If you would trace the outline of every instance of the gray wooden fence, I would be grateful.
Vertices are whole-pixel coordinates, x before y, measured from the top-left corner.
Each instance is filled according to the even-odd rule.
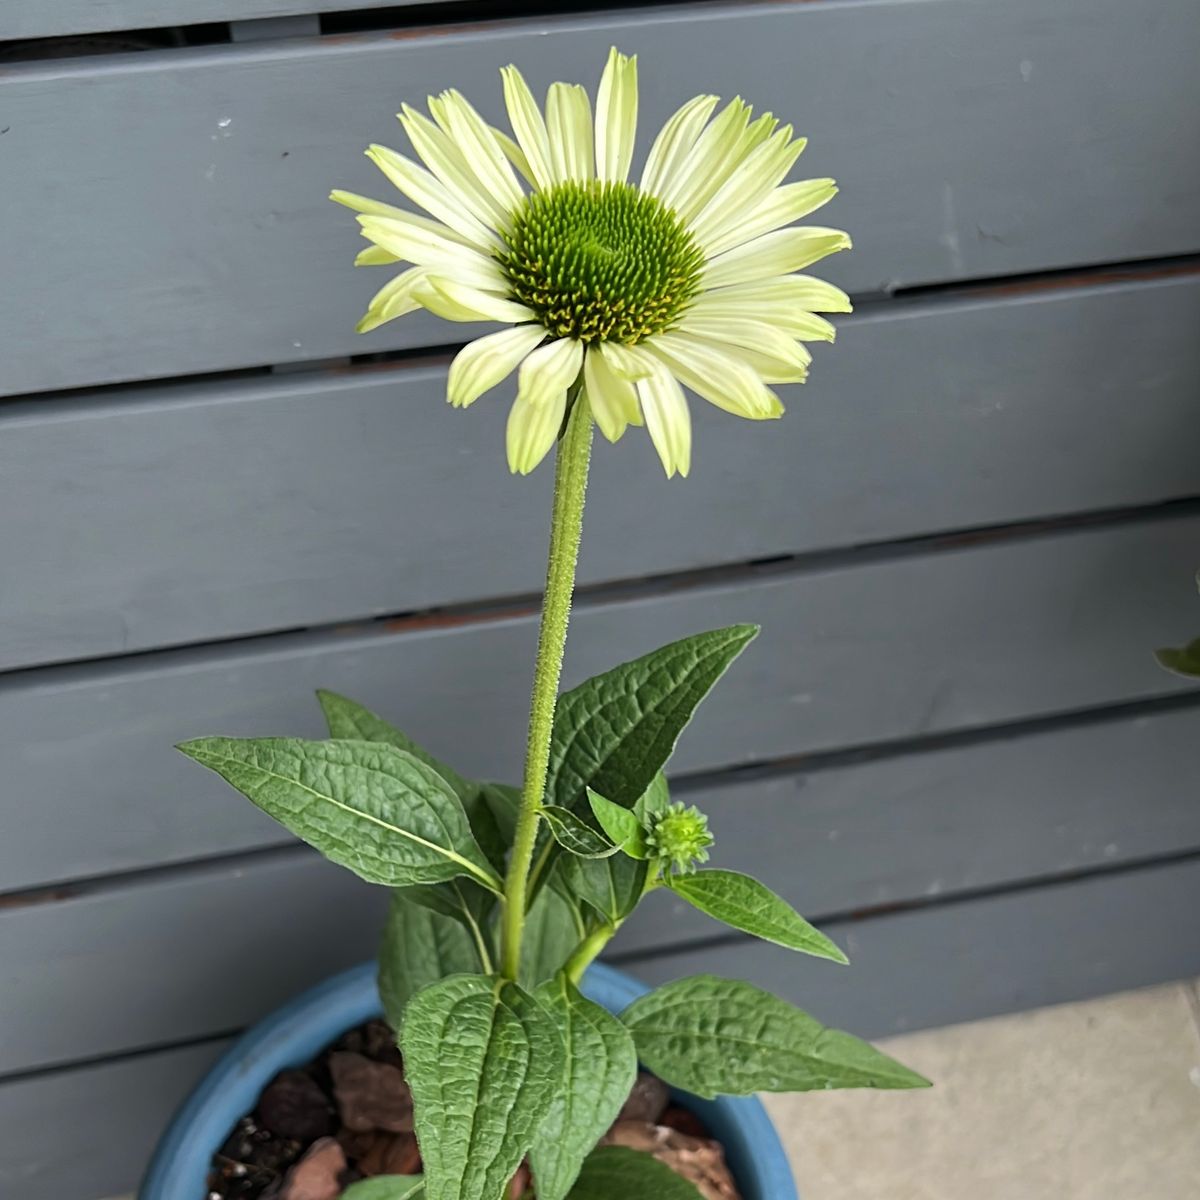
[[[641,55],[644,129],[698,89],[745,96],[792,119],[811,138],[805,168],[842,182],[835,216],[857,243],[830,271],[860,302],[781,424],[768,430],[698,409],[694,478],[667,484],[642,437],[599,448],[568,681],[686,632],[749,619],[766,627],[680,745],[674,782],[713,814],[722,862],[755,870],[843,941],[855,962],[848,972],[797,962],[661,902],[613,951],[651,981],[704,967],[745,974],[866,1035],[961,1020],[1200,972],[1200,809],[1196,788],[1200,694],[1155,667],[1149,651],[1200,626],[1200,337],[1200,8],[1194,0],[882,0],[685,4],[539,15],[481,3],[414,10],[362,0],[9,0],[0,9],[0,890],[0,1194],[32,1200],[91,1200],[132,1186],[171,1108],[234,1033],[304,986],[371,954],[383,897],[316,857],[170,748],[188,735],[320,732],[316,685],[360,697],[469,772],[516,776],[543,550],[549,472],[514,482],[502,465],[503,400],[483,400],[466,417],[441,403],[449,344],[470,332],[414,317],[359,339],[351,329],[379,277],[349,269],[358,237],[324,198],[331,185],[379,191],[361,146],[400,140],[391,112],[453,83],[500,117],[496,67],[516,60],[538,86],[560,77],[592,80],[610,43]]]

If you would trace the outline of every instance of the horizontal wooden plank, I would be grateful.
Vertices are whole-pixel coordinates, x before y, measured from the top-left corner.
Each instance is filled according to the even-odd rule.
[[[1200,892],[1200,872],[1194,863],[1101,877],[1060,887],[1040,888],[1003,897],[939,907],[853,925],[846,939],[855,946],[855,963],[849,970],[803,960],[772,947],[714,947],[701,956],[669,957],[626,967],[653,982],[697,969],[748,976],[791,996],[828,1020],[868,1037],[1096,995],[1197,974],[1200,969],[1196,922],[1180,921],[1166,937],[1145,934],[1163,927],[1164,914],[1193,912]],[[78,1070],[66,1070],[0,1085],[0,1186],[25,1200],[84,1200],[133,1188],[144,1165],[148,1150],[175,1105],[227,1043],[219,1042]],[[62,1129],[72,1130],[64,1146]]]
[[[551,472],[513,482],[502,461],[509,388],[464,415],[444,405],[444,366],[409,366],[136,391],[117,398],[14,404],[0,418],[0,559],[21,565],[0,590],[0,666],[24,666],[350,619],[540,589]],[[789,388],[791,413],[776,427],[738,421],[697,403],[696,470],[687,483],[666,483],[640,430],[616,447],[598,445],[580,578],[588,583],[1100,508],[1119,508],[1200,493],[1200,464],[1190,449],[1200,438],[1199,281],[1193,275],[997,298],[891,307],[850,320],[806,389]],[[1110,355],[1116,344],[1137,345],[1137,355]]]
[[[93,1200],[133,1193],[154,1146],[174,1110],[229,1043],[221,1040],[197,1046],[153,1053],[123,1061],[63,1071],[0,1084],[0,1192],[14,1200]]]
[[[749,979],[798,1003],[825,1021],[871,1038],[1093,997],[1200,974],[1200,924],[1192,918],[1200,901],[1200,861],[1192,860],[1109,874],[827,927],[852,959],[848,970],[749,940],[648,959],[626,967],[651,984],[705,971]]]
[[[0,40],[58,37],[76,34],[135,29],[144,29],[228,21],[248,21],[300,15],[402,7],[426,0],[54,0],[53,5],[41,0],[6,0],[4,13],[0,15]]]
[[[907,756],[768,781],[711,788],[687,797],[711,813],[718,838],[715,862],[759,875],[814,919],[1150,859],[1200,848],[1200,809],[1186,786],[1200,715],[1195,708]],[[301,987],[373,953],[386,896],[307,851],[299,850],[205,867],[56,898],[0,912],[0,1005],[5,1033],[0,1072],[234,1030]],[[655,896],[614,947],[618,954],[668,949],[722,932],[700,914]]]
[[[1156,667],[1150,650],[1191,637],[1195,624],[1194,576],[1200,517],[1075,530],[1039,538],[784,573],[741,574],[724,583],[578,607],[565,673],[567,685],[693,631],[756,620],[765,630],[706,704],[682,742],[673,768],[691,772],[826,749],[896,740],[1181,691],[1187,684]],[[12,888],[271,842],[279,835],[264,817],[171,748],[178,740],[209,733],[321,735],[313,688],[328,687],[362,699],[471,775],[514,779],[519,769],[536,620],[531,614],[490,621],[421,621],[320,635],[293,635],[10,675],[0,681],[0,759],[6,766],[0,877]]]
[[[369,141],[398,142],[395,108],[451,84],[467,86],[490,119],[501,119],[497,67],[518,61],[538,89],[557,77],[594,80],[610,43],[641,55],[643,129],[648,132],[698,88],[747,98],[792,120],[812,139],[802,170],[840,178],[844,190],[827,219],[853,231],[858,249],[830,272],[855,291],[1168,255],[1199,250],[1194,214],[1200,201],[1200,160],[1176,150],[1200,136],[1200,109],[1178,102],[1200,47],[1200,11],[1191,0],[1060,0],[1049,13],[1041,0],[891,0],[870,2],[691,6],[497,23],[462,30],[388,33],[11,66],[0,77],[7,218],[11,228],[45,234],[0,238],[0,275],[23,282],[0,298],[0,393],[11,394],[443,342],[471,331],[409,318],[362,339],[350,332],[380,276],[348,267],[359,240],[353,222],[324,199],[331,185],[378,192],[381,183],[359,149]],[[117,140],[136,115],[138,139]]]

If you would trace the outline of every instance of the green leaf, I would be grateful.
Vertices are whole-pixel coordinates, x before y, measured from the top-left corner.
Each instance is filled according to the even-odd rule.
[[[616,853],[619,847],[610,842],[568,809],[553,805],[544,805],[542,812],[554,838],[563,849],[584,858],[603,858]]]
[[[1200,678],[1200,637],[1179,648],[1164,648],[1156,651],[1155,656],[1160,665],[1169,671],[1188,678]]]
[[[659,1200],[701,1200],[701,1194],[693,1184],[651,1155],[623,1146],[598,1146],[587,1159],[576,1183],[569,1195],[570,1200]]]
[[[330,691],[318,689],[317,696],[333,739],[379,742],[390,745],[405,752],[431,768],[446,782],[465,804],[480,791],[480,785],[464,778],[447,765],[441,762],[399,730],[365,707],[345,697]]]
[[[424,1180],[421,1176],[381,1175],[355,1182],[342,1192],[340,1200],[416,1200],[423,1195]]]
[[[480,972],[485,967],[471,933],[457,920],[415,903],[400,890],[393,893],[378,957],[378,986],[386,1017],[394,1029],[401,1029],[406,1007],[414,995],[423,988],[449,975]]]
[[[515,829],[521,801],[521,790],[510,785],[495,783],[484,783],[481,789],[481,795],[506,846],[510,847],[515,835]]]
[[[633,810],[615,804],[589,788],[587,793],[592,812],[605,833],[623,852],[636,859],[644,859],[648,857],[645,839],[645,832],[639,819]]]
[[[852,1035],[824,1027],[812,1017],[775,996],[748,983],[703,975],[677,980],[633,1002],[621,1016],[631,1031],[642,1063],[669,1084],[709,1099],[719,1094],[745,1095],[758,1091],[780,1092],[856,1088],[911,1088],[929,1086],[928,1081]]]
[[[663,773],[659,772],[633,807],[633,811],[643,825],[647,825],[651,816],[665,812],[670,806],[671,802],[667,779]]]
[[[527,913],[521,944],[519,982],[530,991],[555,976],[587,932],[578,906],[573,899],[552,888],[545,888],[538,895]]]
[[[416,1131],[423,1161],[428,1200],[498,1200],[545,1120],[564,1069],[564,1047],[552,1016],[519,985],[484,976],[459,974],[425,988],[409,1002],[400,1039],[407,1079],[413,1093]]]
[[[467,930],[478,950],[479,959],[484,973],[490,973],[493,953],[492,926],[491,916],[496,904],[496,896],[469,878],[458,878],[434,885],[420,885],[396,890],[398,894],[415,904],[455,920]]]
[[[582,996],[563,974],[541,985],[535,995],[555,1020],[566,1051],[564,1072],[549,1112],[536,1133],[529,1155],[539,1200],[564,1200],[588,1155],[616,1117],[632,1089],[637,1073],[637,1057],[632,1037],[620,1021],[603,1008]],[[543,896],[554,894],[547,888]]]
[[[385,744],[360,741],[309,741],[281,738],[237,739],[201,738],[179,746],[179,750],[223,776],[229,783],[300,838],[371,883],[398,886],[438,882],[468,874],[498,893],[502,886],[472,834],[462,802],[434,770],[407,753]]]
[[[563,855],[558,861],[556,871],[567,891],[585,902],[610,925],[615,925],[629,916],[643,896],[648,872],[648,863],[619,854],[603,859],[586,859],[571,855]]]
[[[692,873],[667,876],[666,883],[673,891],[697,909],[734,928],[787,948],[845,964],[849,959],[831,940],[808,923],[784,900],[756,879],[735,871],[719,869],[702,869]]]

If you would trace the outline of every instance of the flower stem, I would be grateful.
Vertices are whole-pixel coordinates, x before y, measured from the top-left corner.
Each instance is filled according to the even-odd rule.
[[[620,928],[621,920],[610,924],[606,923],[599,926],[588,935],[577,947],[565,964],[563,968],[572,984],[578,985],[586,969],[600,953]]]
[[[505,885],[501,962],[502,974],[511,981],[517,978],[531,860],[543,804],[554,714],[557,699],[581,533],[592,436],[592,421],[585,394],[578,384],[565,431],[557,449],[553,509],[547,571],[532,695],[522,797]]]

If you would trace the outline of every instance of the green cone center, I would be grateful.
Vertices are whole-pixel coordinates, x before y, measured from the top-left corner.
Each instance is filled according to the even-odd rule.
[[[699,289],[704,254],[673,212],[656,198],[627,183],[565,183],[529,196],[513,218],[499,262],[511,286],[513,298],[530,308],[552,335],[588,341],[612,341],[630,345],[673,326]]]

